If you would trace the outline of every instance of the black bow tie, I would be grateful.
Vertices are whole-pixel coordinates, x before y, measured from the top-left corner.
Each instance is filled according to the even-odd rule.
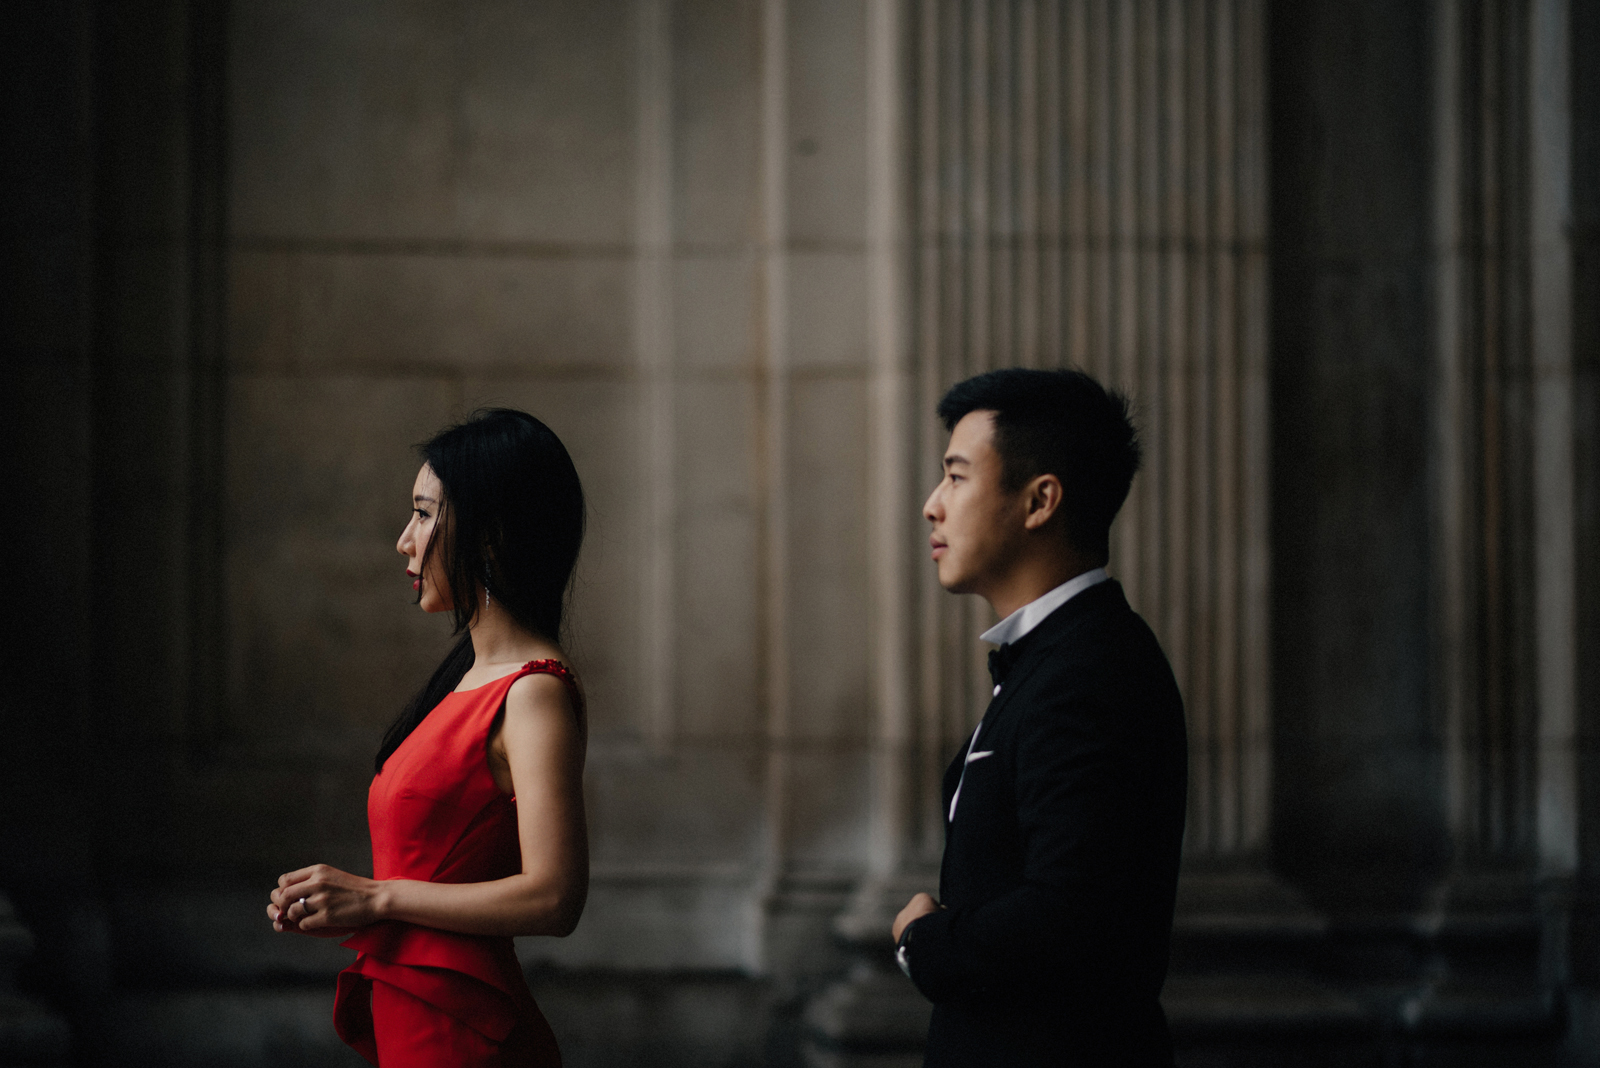
[[[1014,645],[1010,643],[1002,643],[998,648],[990,651],[988,655],[988,668],[995,686],[999,687],[1003,682],[1005,676],[1015,664],[1017,657],[1017,651]]]

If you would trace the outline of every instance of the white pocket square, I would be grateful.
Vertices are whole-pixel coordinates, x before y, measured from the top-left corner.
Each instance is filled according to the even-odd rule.
[[[993,751],[976,751],[968,754],[965,763],[969,764],[980,759],[993,755]]]

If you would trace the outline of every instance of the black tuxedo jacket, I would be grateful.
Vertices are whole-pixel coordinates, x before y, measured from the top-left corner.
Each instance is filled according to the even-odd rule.
[[[963,1066],[1171,1066],[1172,1049],[1158,995],[1165,980],[1185,814],[1187,751],[1181,698],[1165,656],[1146,623],[1128,606],[1119,583],[1109,579],[1076,595],[1011,647],[1012,662],[978,729],[975,744],[959,752],[943,779],[947,837],[941,876],[941,910],[913,924],[906,951],[913,981],[934,1004],[925,1064],[931,1068]],[[948,812],[959,783],[960,793],[953,821]]]

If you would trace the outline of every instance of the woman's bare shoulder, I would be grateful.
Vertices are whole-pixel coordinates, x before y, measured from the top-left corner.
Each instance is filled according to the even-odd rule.
[[[508,715],[537,715],[552,713],[572,714],[574,710],[571,687],[559,674],[548,672],[531,672],[514,681],[507,692],[505,708]]]

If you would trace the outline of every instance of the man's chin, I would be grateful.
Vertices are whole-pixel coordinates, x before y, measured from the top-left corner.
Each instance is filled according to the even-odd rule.
[[[946,569],[940,568],[938,572],[938,580],[942,588],[953,594],[963,594],[971,592],[970,584],[966,578],[952,573],[947,577]]]

